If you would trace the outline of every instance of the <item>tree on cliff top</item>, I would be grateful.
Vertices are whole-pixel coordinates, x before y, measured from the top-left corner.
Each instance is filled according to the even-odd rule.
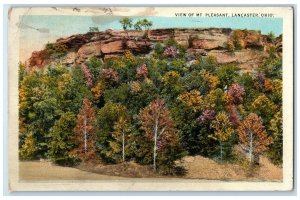
[[[132,21],[132,19],[127,17],[125,17],[120,20],[119,21],[122,26],[123,29],[126,33],[128,38],[128,31],[127,33],[128,28],[131,28],[133,26]]]
[[[150,21],[146,19],[142,19],[138,21],[134,24],[134,28],[139,31],[140,31],[144,28],[145,31],[144,36],[145,37],[147,37],[147,34],[150,28],[153,24],[152,21]]]

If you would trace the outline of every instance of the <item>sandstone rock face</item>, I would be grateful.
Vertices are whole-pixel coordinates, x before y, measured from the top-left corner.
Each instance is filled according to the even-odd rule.
[[[62,64],[70,65],[83,63],[88,59],[94,56],[105,60],[114,57],[119,56],[124,54],[126,49],[138,55],[147,55],[152,51],[156,43],[162,43],[172,38],[178,43],[187,49],[187,52],[192,59],[200,55],[211,55],[215,57],[217,62],[221,64],[234,63],[240,64],[243,68],[247,69],[258,66],[261,62],[263,57],[272,45],[265,36],[256,31],[240,30],[236,31],[240,39],[243,49],[240,51],[230,52],[227,48],[226,43],[232,42],[234,30],[228,29],[215,28],[205,29],[179,29],[170,28],[166,29],[161,29],[149,30],[148,32],[131,30],[125,31],[118,31],[109,29],[103,32],[91,32],[84,34],[73,35],[69,37],[58,39],[55,44],[65,46],[67,53],[58,59]],[[29,60],[29,66],[33,66],[42,67],[54,60],[47,53],[46,48],[45,50],[34,52]],[[280,37],[275,39],[275,47],[277,52],[282,52],[282,40]]]
[[[219,46],[219,41],[217,40],[200,39],[199,39],[194,39],[192,42],[192,48],[199,49],[203,49],[208,50],[217,49]],[[221,44],[220,47],[222,48]]]
[[[123,44],[124,44],[122,40],[118,40],[114,41],[102,44],[101,47],[101,52],[103,52],[103,54],[109,54],[118,53],[122,53],[124,51]]]
[[[47,58],[48,56],[45,50],[41,50],[43,51],[34,51],[32,54],[31,58],[29,60],[29,64],[30,66],[34,66],[41,67],[49,63],[49,62]]]
[[[75,63],[75,62],[77,55],[75,52],[69,52],[62,60],[62,64],[70,65]]]

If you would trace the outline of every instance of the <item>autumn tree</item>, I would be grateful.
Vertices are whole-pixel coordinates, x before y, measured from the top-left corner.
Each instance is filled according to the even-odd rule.
[[[190,108],[195,112],[199,112],[201,110],[203,101],[202,96],[201,96],[199,91],[195,90],[193,90],[189,92],[185,92],[177,97],[182,102],[188,107]]]
[[[36,142],[35,138],[34,138],[32,133],[30,133],[26,138],[24,144],[20,147],[19,154],[20,158],[25,160],[29,160],[35,158],[36,152],[37,154],[37,149]]]
[[[140,65],[138,68],[137,66],[136,73],[136,77],[139,79],[143,79],[147,77],[148,75],[148,69],[146,65],[147,64],[144,64]]]
[[[98,103],[99,102],[101,97],[104,95],[105,89],[105,84],[99,81],[99,83],[98,81],[92,89],[91,87],[91,91],[93,95],[94,99],[94,101]]]
[[[204,97],[203,106],[203,108],[207,109],[211,109],[216,111],[219,112],[223,110],[224,110],[226,101],[224,92],[220,88],[216,88],[218,89],[212,90]]]
[[[215,88],[219,85],[220,81],[218,77],[219,76],[214,75],[211,73],[210,73],[206,70],[201,70],[200,73],[200,75],[202,79],[204,86],[205,86],[204,89],[208,91],[210,90],[217,89]]]
[[[164,97],[165,100],[171,101],[177,97],[184,89],[182,84],[181,77],[179,73],[173,70],[171,70],[164,74],[164,75],[162,78],[162,92],[161,92]]]
[[[274,114],[275,114],[278,107],[278,106],[273,103],[265,94],[262,94],[255,99],[251,105],[251,110],[258,115],[262,117],[263,122],[265,126],[268,125]]]
[[[90,70],[87,65],[83,64],[81,65],[81,69],[83,73],[85,79],[86,85],[90,88],[92,87],[93,83],[93,76],[91,72],[90,71]]]
[[[229,87],[227,92],[228,98],[228,102],[229,104],[233,104],[237,105],[242,103],[243,102],[243,98],[245,94],[245,92],[244,88],[240,85],[236,83],[233,84],[229,86],[231,87]]]
[[[223,159],[223,143],[227,141],[234,132],[234,130],[228,116],[227,116],[225,112],[220,112],[220,114],[219,112],[213,121],[212,120],[211,126],[214,130],[214,135],[213,133],[212,137],[219,141],[220,149],[220,156],[221,162]]]
[[[95,111],[91,103],[88,99],[85,98],[81,109],[77,117],[77,120],[76,125],[74,130],[76,134],[76,140],[78,144],[78,146],[74,151],[74,155],[81,159],[82,160],[86,161],[87,160],[94,159],[95,157],[95,132],[96,134],[95,125]]]
[[[249,161],[251,165],[254,161],[254,155],[257,155],[262,153],[268,150],[268,146],[272,141],[271,137],[268,136],[266,131],[262,123],[262,119],[256,114],[254,113],[250,113],[243,121],[240,126],[239,126],[237,131],[239,136],[240,144],[243,150],[247,152],[249,156]]]
[[[165,106],[164,102],[162,99],[158,99],[151,103],[145,108],[140,112],[139,117],[141,124],[141,129],[145,131],[146,135],[150,140],[154,142],[153,147],[153,169],[156,170],[156,166],[157,152],[159,145],[163,146],[162,141],[166,138],[168,134],[165,133],[171,133],[175,131],[176,131],[173,121],[168,110]]]
[[[114,126],[114,131],[112,134],[113,139],[114,137],[114,141],[111,141],[110,144],[111,148],[113,149],[115,153],[117,153],[121,152],[122,156],[122,162],[125,162],[125,146],[128,146],[128,144],[126,145],[128,139],[130,135],[131,129],[128,122],[124,117],[125,116],[121,116]]]

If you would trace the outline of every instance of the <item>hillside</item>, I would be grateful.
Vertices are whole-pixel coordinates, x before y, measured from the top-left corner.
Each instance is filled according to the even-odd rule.
[[[281,36],[276,38],[273,34],[263,35],[259,31],[209,28],[211,29],[172,29],[140,30],[92,32],[59,39],[54,43],[46,44],[45,49],[34,53],[28,62],[19,66],[19,150],[20,160],[33,160],[46,159],[62,166],[76,166],[81,169],[108,175],[121,175],[133,177],[181,176],[186,169],[188,178],[215,179],[248,179],[249,174],[258,179],[280,179],[281,173],[277,166],[282,166],[283,157],[282,102],[282,55]],[[264,156],[271,162],[264,161]]]

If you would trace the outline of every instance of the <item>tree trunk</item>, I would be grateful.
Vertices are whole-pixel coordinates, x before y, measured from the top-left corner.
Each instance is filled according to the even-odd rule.
[[[253,136],[251,131],[250,134],[250,141],[249,156],[249,161],[251,165],[253,161]]]
[[[123,130],[122,141],[122,153],[123,163],[125,160],[125,137],[124,139],[125,135],[124,137],[124,132]]]
[[[85,115],[84,122],[84,149],[85,157],[86,159],[87,147],[87,137],[86,124],[87,124],[86,120],[86,116]]]
[[[155,172],[156,170],[156,158],[157,144],[157,139],[158,125],[158,119],[156,119],[155,123],[154,138],[154,145],[153,160],[153,168]]]
[[[220,158],[222,163],[223,157],[223,151],[222,146],[222,142],[220,140]]]

